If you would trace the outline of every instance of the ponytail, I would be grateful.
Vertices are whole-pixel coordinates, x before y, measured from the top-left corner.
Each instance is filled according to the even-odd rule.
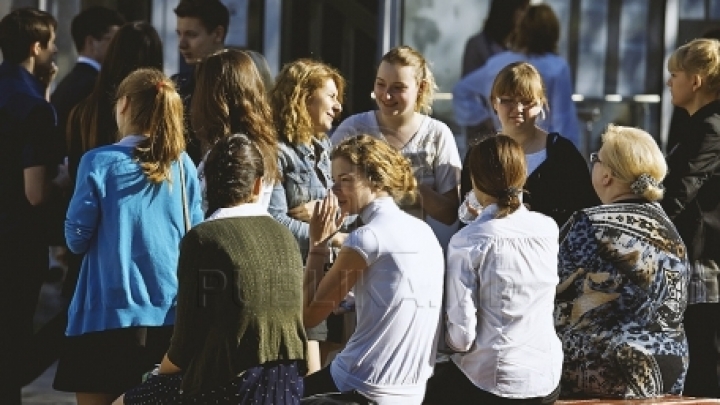
[[[160,183],[166,180],[171,181],[170,175],[172,162],[178,160],[185,147],[182,101],[173,84],[162,72],[154,69],[139,69],[129,75],[121,84],[118,90],[118,98],[128,97],[131,125],[139,131],[148,136],[135,148],[134,155],[149,181],[153,183]]]

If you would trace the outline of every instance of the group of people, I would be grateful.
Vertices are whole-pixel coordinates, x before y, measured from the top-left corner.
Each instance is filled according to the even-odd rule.
[[[378,109],[347,117],[338,127],[346,82],[337,68],[309,58],[291,61],[273,78],[259,53],[223,48],[229,17],[220,1],[182,0],[176,9],[180,50],[194,71],[169,78],[162,73],[161,42],[152,25],[109,18],[107,27],[75,39],[76,44],[103,51],[102,68],[89,94],[60,118],[47,96],[57,70],[52,61],[56,22],[50,14],[28,7],[13,11],[0,21],[0,136],[7,140],[1,186],[9,193],[0,204],[0,260],[16,267],[0,273],[0,365],[0,402],[19,405],[28,343],[33,341],[32,318],[43,267],[47,269],[46,207],[66,201],[63,241],[76,256],[75,277],[67,279],[70,302],[60,322],[64,336],[54,388],[76,393],[78,404],[279,404],[314,403],[439,404],[443,403],[552,404],[561,396],[644,398],[666,393],[717,396],[718,274],[713,244],[720,236],[716,225],[719,140],[720,41],[700,38],[677,49],[668,62],[673,103],[691,115],[687,135],[666,160],[652,136],[640,129],[610,125],[603,135],[601,148],[586,160],[563,132],[541,125],[543,116],[559,112],[540,68],[525,60],[507,61],[492,78],[487,99],[500,130],[471,146],[462,164],[451,129],[429,115],[436,86],[428,61],[411,46],[397,46],[381,57],[373,90]],[[465,224],[444,250],[427,221],[428,216],[450,225],[459,219]],[[547,12],[533,5],[520,20]],[[355,318],[355,328],[345,328],[344,317]],[[59,143],[57,121],[66,123]]]

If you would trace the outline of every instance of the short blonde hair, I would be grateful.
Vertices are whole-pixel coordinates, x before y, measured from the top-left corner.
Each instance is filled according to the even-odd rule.
[[[664,157],[656,142],[651,135],[641,129],[610,124],[602,136],[603,146],[602,163],[612,170],[614,176],[619,180],[632,185],[642,175],[648,175],[653,179],[655,184],[649,184],[640,195],[650,201],[658,201],[662,199],[664,190],[660,184],[667,174],[667,165]]]
[[[399,46],[390,50],[383,56],[381,61],[394,65],[403,66],[409,66],[415,68],[415,78],[418,84],[421,88],[418,94],[414,111],[429,114],[432,109],[432,105],[437,87],[434,76],[430,69],[429,64],[422,54],[410,46]]]
[[[677,48],[671,55],[668,61],[668,69],[670,72],[681,71],[694,75],[700,75],[703,79],[703,86],[707,91],[716,92],[720,90],[720,41],[714,39],[700,38],[691,41]]]

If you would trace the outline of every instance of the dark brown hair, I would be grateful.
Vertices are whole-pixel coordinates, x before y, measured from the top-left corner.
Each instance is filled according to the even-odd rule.
[[[534,54],[557,53],[557,47],[560,35],[560,26],[558,18],[551,7],[546,4],[536,4],[528,7],[523,17],[517,26],[513,45],[517,50],[526,52],[530,54]]]
[[[196,136],[201,142],[204,150],[209,150],[219,140],[231,134],[240,133],[246,134],[262,152],[265,163],[265,173],[272,179],[280,178],[277,166],[277,156],[278,142],[263,81],[253,60],[245,51],[226,49],[211,55],[197,65],[195,74],[196,83],[190,109],[191,124]]]
[[[253,186],[255,181],[264,175],[264,159],[260,151],[250,138],[243,134],[234,134],[217,141],[211,150],[205,162],[204,173],[206,181],[206,193],[208,204],[208,214],[212,214],[216,209],[231,207],[250,201]]]
[[[471,149],[468,163],[474,187],[486,194],[497,199],[498,211],[496,217],[501,218],[513,213],[520,207],[522,188],[526,180],[526,162],[524,153],[521,146],[513,139],[505,135],[496,135],[484,139]]]
[[[43,48],[47,48],[53,32],[57,26],[57,22],[54,17],[50,14],[33,7],[17,8],[8,14],[0,20],[0,48],[4,60],[14,63],[19,63],[30,57],[30,47],[38,41]]]
[[[113,111],[118,86],[129,74],[139,68],[151,68],[159,70],[163,69],[163,52],[162,43],[156,30],[148,22],[132,22],[123,25],[113,37],[108,47],[106,57],[92,92],[89,96],[71,111],[66,136],[69,149],[85,151],[101,146],[115,142],[117,137],[117,126]],[[78,142],[78,134],[80,139],[80,147],[70,146]]]

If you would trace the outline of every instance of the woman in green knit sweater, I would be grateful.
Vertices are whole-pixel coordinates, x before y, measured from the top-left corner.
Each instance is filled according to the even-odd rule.
[[[194,228],[182,239],[178,272],[179,284],[177,318],[171,345],[161,364],[142,385],[128,392],[115,404],[298,404],[303,392],[302,376],[306,371],[306,340],[302,316],[303,301],[302,290],[303,263],[297,243],[288,229],[274,220],[258,201],[261,191],[264,172],[263,157],[256,145],[244,135],[233,135],[217,142],[206,160],[205,170],[210,217]]]

